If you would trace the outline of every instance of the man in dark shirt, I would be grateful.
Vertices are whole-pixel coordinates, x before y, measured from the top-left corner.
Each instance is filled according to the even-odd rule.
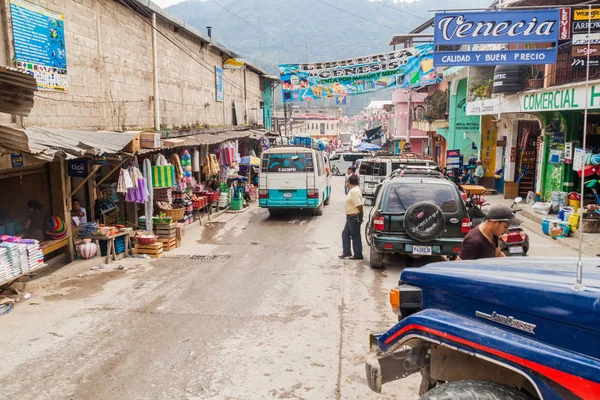
[[[518,225],[522,222],[516,218],[512,209],[505,206],[498,205],[490,208],[483,223],[470,231],[464,238],[459,256],[460,260],[471,260],[484,258],[505,257],[498,247],[498,238],[502,235],[507,232],[510,225]]]

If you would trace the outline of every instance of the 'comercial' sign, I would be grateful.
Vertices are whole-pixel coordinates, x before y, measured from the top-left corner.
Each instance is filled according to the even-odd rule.
[[[434,27],[434,46],[472,45],[476,44],[499,43],[509,44],[514,43],[556,43],[559,39],[559,9],[529,11],[469,12],[437,13],[435,16]],[[557,46],[552,48],[490,51],[444,51],[443,48],[434,53],[434,65],[439,66],[491,65],[508,64],[556,64]]]
[[[520,93],[516,95],[501,99],[497,98],[489,99],[467,103],[466,112],[467,115],[496,115],[500,113],[528,113],[569,110],[584,110],[586,101],[586,88],[584,84],[578,84],[577,86],[566,88],[551,88],[544,90]],[[587,108],[596,110],[600,108],[600,85],[589,85],[587,95],[588,101]]]

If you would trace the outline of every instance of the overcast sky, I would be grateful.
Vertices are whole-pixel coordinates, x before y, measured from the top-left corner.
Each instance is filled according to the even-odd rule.
[[[163,8],[166,8],[172,5],[185,1],[186,0],[152,0],[153,2]],[[418,0],[397,0],[394,2],[406,2],[410,3]],[[379,1],[377,0],[369,0],[372,1]]]
[[[153,2],[163,8],[165,8],[174,4],[184,1],[185,0],[152,0]]]

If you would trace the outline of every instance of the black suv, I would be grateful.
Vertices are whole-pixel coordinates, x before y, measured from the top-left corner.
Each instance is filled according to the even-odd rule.
[[[382,268],[384,254],[398,253],[413,256],[445,255],[454,258],[458,255],[464,237],[472,227],[467,209],[457,186],[449,180],[422,176],[394,176],[385,180],[378,186],[366,230],[367,241],[370,246],[370,265],[374,268]]]

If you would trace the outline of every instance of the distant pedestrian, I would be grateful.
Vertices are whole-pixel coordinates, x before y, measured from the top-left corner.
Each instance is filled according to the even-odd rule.
[[[498,241],[499,237],[506,233],[510,225],[520,225],[521,221],[515,217],[514,212],[511,208],[504,206],[498,205],[490,208],[485,218],[484,222],[473,229],[464,237],[458,260],[472,260],[485,258],[502,257],[506,256],[501,252]]]
[[[473,179],[475,184],[475,185],[479,185],[481,180],[485,174],[485,171],[481,164],[481,161],[477,160],[479,161],[476,161],[476,167]]]
[[[363,208],[363,199],[361,191],[358,185],[358,177],[355,175],[351,175],[348,180],[349,187],[349,191],[346,196],[345,209],[346,217],[346,221],[342,236],[343,253],[338,257],[343,258],[349,258],[353,260],[363,260],[361,232],[361,225],[364,219]],[[352,245],[353,256],[351,252]]]
[[[356,167],[352,166],[350,166],[347,171],[347,173],[345,176],[345,194],[349,194],[348,193],[350,189],[348,181],[351,175],[352,176],[357,176],[356,173]]]

